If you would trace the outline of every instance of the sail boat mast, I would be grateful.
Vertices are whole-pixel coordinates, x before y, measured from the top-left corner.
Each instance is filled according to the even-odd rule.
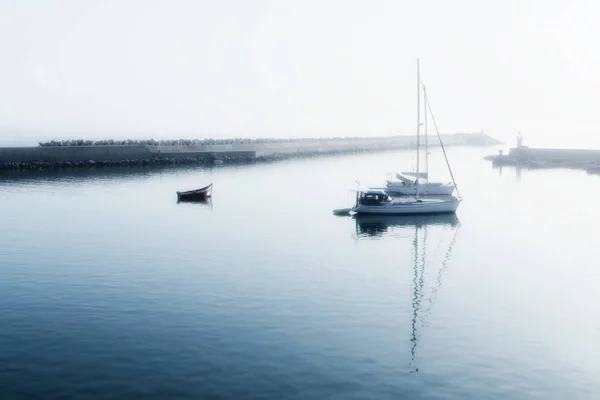
[[[420,152],[420,86],[421,84],[420,79],[420,75],[419,60],[417,57],[417,133],[416,131],[417,137],[417,147],[416,178],[416,197],[419,198],[419,172],[420,156],[419,158]]]

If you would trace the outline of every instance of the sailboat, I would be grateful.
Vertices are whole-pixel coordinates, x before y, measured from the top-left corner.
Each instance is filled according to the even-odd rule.
[[[396,173],[396,180],[390,179],[386,181],[385,189],[389,194],[396,195],[416,195],[417,189],[421,195],[451,195],[454,191],[455,187],[452,183],[432,182],[429,181],[429,165],[428,161],[429,155],[427,126],[428,118],[427,112],[428,102],[426,88],[423,84],[424,122],[418,121],[417,138],[417,164],[419,163],[420,143],[420,126],[424,124],[425,152],[425,172],[406,172]],[[419,93],[420,93],[421,84],[420,79],[418,83]],[[441,144],[441,137],[439,139]]]
[[[417,155],[416,178],[414,182],[414,193],[408,193],[409,196],[392,197],[389,188],[381,189],[368,189],[364,191],[357,191],[356,200],[355,205],[348,211],[358,214],[412,215],[427,214],[455,213],[462,199],[449,195],[442,198],[420,198],[422,190],[427,194],[432,194],[429,187],[420,182],[423,176],[419,170],[419,161],[420,147],[419,136],[421,123],[420,118],[420,98],[421,86],[419,66],[419,61],[417,58]],[[443,145],[440,138],[440,142],[451,176],[453,176]],[[425,105],[431,110],[428,100]],[[452,191],[457,186],[452,185]]]

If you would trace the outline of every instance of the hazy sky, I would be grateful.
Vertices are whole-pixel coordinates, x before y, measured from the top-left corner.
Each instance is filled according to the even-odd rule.
[[[600,143],[596,109],[600,101],[600,53],[598,49],[600,4],[591,0],[500,0],[496,1],[466,0],[385,1],[239,0],[217,1],[187,0],[0,0],[0,128],[4,134],[28,131],[82,137],[128,136],[179,137],[362,135],[379,135],[415,132],[416,119],[416,57],[421,58],[421,70],[440,129],[445,133],[483,130],[512,143],[519,130],[530,145],[574,144],[589,145]]]

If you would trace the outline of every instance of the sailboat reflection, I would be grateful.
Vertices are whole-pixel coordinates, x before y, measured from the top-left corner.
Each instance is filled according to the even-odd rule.
[[[428,297],[424,298],[425,286],[425,268],[428,262],[428,254],[426,250],[428,238],[428,230],[432,230],[431,225],[421,224],[416,224],[414,229],[413,252],[413,278],[412,307],[413,311],[411,323],[411,358],[409,364],[412,372],[419,372],[418,366],[413,368],[418,341],[420,337],[418,329],[426,327],[426,318],[430,315],[437,298],[438,293],[442,285],[442,278],[448,266],[457,237],[460,226],[457,219],[457,222],[451,225],[456,227],[453,231],[448,247],[443,257],[434,282]],[[430,266],[434,265],[434,261],[430,261]]]
[[[357,214],[353,216],[356,222],[356,231],[359,236],[370,236],[374,237],[386,235],[390,228],[397,227],[425,226],[432,225],[440,225],[455,226],[459,224],[459,220],[456,214],[417,215],[396,216],[390,215],[365,215]]]

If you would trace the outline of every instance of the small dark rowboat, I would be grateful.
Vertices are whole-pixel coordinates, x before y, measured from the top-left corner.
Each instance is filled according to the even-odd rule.
[[[187,200],[191,201],[196,200],[203,200],[211,196],[213,183],[209,184],[209,185],[199,189],[189,191],[181,192],[177,191],[178,200]]]

